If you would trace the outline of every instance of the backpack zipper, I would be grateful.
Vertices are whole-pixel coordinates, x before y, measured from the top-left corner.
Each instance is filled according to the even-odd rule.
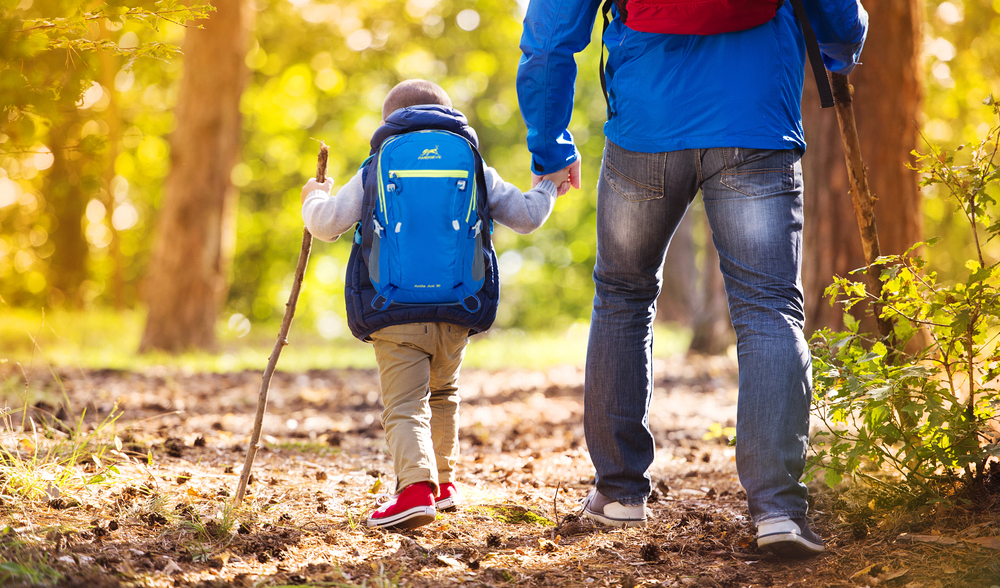
[[[395,177],[402,178],[408,177],[419,178],[447,178],[468,179],[469,173],[465,170],[390,170],[387,177],[391,178]],[[473,181],[470,197],[469,207],[466,219],[466,223],[470,222],[471,216],[476,209],[477,182]],[[383,207],[383,212],[385,211],[384,198],[384,194],[382,195]],[[380,182],[380,194],[383,189]]]
[[[389,178],[396,174],[396,177],[451,177],[468,179],[468,172],[464,170],[389,170]],[[466,219],[466,223],[470,222],[472,212],[476,211],[477,182],[473,178],[469,208]],[[381,163],[383,150],[393,141],[406,134],[389,137],[379,148],[377,162],[377,173],[380,178],[382,169]],[[387,214],[384,185],[380,180],[378,186],[378,193],[383,215]],[[429,132],[440,132],[428,129],[414,132],[424,133]],[[474,149],[470,142],[470,148]]]
[[[389,170],[389,177],[417,177],[440,178],[456,178],[467,179],[469,174],[466,170]]]

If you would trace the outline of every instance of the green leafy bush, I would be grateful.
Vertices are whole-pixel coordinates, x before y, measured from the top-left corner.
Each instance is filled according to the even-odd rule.
[[[878,301],[864,283],[838,276],[827,291],[832,303],[842,302],[847,309],[866,301],[895,326],[889,341],[859,331],[858,322],[847,315],[848,329],[840,333],[825,329],[816,333],[811,340],[814,363],[814,414],[822,426],[813,436],[813,454],[809,461],[809,478],[822,471],[826,482],[833,487],[847,477],[861,477],[897,495],[936,499],[961,478],[970,484],[982,479],[989,458],[1000,455],[998,417],[1000,391],[995,383],[1000,372],[1000,262],[985,259],[989,244],[1000,232],[1000,218],[995,207],[1000,193],[1000,124],[959,164],[962,146],[951,153],[932,145],[928,154],[915,153],[921,184],[953,199],[966,217],[977,257],[965,262],[965,278],[944,285],[920,255],[921,248],[933,246],[936,240],[917,244],[903,255],[881,256],[873,265],[881,270],[882,296]],[[991,97],[987,101],[997,118],[1000,110]]]

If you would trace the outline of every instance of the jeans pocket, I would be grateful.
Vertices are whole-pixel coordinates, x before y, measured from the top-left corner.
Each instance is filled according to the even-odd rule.
[[[721,172],[721,183],[732,190],[753,197],[765,196],[786,192],[794,188],[795,178],[794,168],[795,154],[794,150],[781,150],[738,148],[724,148],[725,169]]]
[[[629,151],[607,140],[604,158],[604,171],[605,177],[611,187],[626,200],[636,202],[664,198],[664,173],[666,153],[645,153]]]

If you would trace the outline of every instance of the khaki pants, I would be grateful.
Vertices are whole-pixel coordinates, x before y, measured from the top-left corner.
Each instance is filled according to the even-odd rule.
[[[446,323],[426,322],[385,327],[371,335],[378,365],[384,410],[381,418],[396,477],[396,492],[416,482],[430,482],[437,489],[439,484],[453,482],[453,470],[458,454],[458,414],[459,400],[457,382],[468,339],[469,329]]]

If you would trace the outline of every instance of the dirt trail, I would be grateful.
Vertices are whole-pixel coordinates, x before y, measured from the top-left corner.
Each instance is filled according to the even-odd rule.
[[[264,428],[265,440],[243,509],[229,513],[254,415],[260,373],[188,374],[173,372],[66,371],[59,376],[75,411],[86,406],[91,419],[101,419],[116,405],[123,413],[115,426],[124,450],[142,466],[120,464],[121,475],[72,495],[45,502],[2,497],[0,525],[11,528],[0,540],[0,556],[5,562],[43,562],[61,572],[63,586],[454,586],[698,586],[731,588],[755,586],[973,588],[1000,586],[1000,510],[994,500],[986,511],[972,506],[898,514],[888,519],[848,512],[845,502],[818,488],[814,493],[817,528],[828,541],[831,554],[803,562],[784,562],[759,552],[723,428],[735,425],[736,368],[727,358],[674,358],[658,363],[650,426],[657,442],[649,527],[606,531],[573,516],[593,480],[583,435],[583,374],[577,367],[557,367],[546,372],[465,370],[460,380],[463,399],[459,480],[466,504],[426,527],[404,534],[367,529],[358,523],[375,504],[375,493],[392,491],[391,465],[382,434],[376,372],[369,370],[318,370],[300,374],[275,374]],[[37,418],[67,418],[56,380],[35,375],[31,387]],[[13,369],[0,374],[7,390],[24,389]],[[95,470],[93,461],[75,467]]]

